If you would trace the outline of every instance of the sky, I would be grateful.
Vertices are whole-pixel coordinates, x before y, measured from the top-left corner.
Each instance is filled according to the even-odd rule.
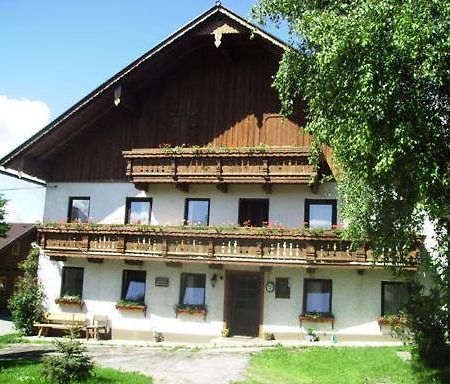
[[[214,0],[64,0],[0,0],[0,159],[37,131],[56,118],[94,89],[165,38],[214,5]],[[9,200],[6,218],[8,222],[34,222],[42,220],[45,192],[45,188],[0,175],[0,193]],[[247,19],[256,0],[222,0],[222,5]],[[269,31],[284,39],[283,32],[270,27]]]

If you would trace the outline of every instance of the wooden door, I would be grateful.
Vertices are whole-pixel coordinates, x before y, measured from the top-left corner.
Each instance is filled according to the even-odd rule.
[[[228,289],[227,295],[228,297],[227,303],[228,315],[227,323],[230,331],[230,335],[255,336],[259,336],[259,329],[261,318],[261,285],[262,281],[260,273],[245,273],[238,272],[229,274],[227,283]]]

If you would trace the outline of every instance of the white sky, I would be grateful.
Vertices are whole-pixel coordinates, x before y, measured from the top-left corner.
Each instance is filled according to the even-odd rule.
[[[50,122],[50,109],[44,102],[36,100],[10,98],[4,95],[0,95],[0,157],[4,156],[31,136],[40,129]],[[9,222],[34,222],[42,220],[45,189],[34,184],[8,177],[0,174],[0,192],[4,197],[8,199],[6,221]]]

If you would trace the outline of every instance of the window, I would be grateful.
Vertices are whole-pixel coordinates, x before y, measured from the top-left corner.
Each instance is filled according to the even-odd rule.
[[[289,278],[276,278],[275,283],[275,298],[285,298],[289,299],[290,297],[290,289]]]
[[[152,200],[148,198],[126,198],[126,209],[125,224],[142,224],[146,225],[150,224],[151,220],[151,212]]]
[[[90,197],[70,197],[69,201],[68,222],[76,222],[87,223],[89,219],[90,201]]]
[[[128,270],[124,270],[123,273],[122,286],[122,290],[121,299],[124,300],[138,303],[141,305],[145,304],[146,273],[146,271]]]
[[[407,303],[408,299],[408,285],[403,282],[382,282],[381,289],[382,289],[381,296],[382,303],[381,304],[381,311],[382,316],[387,315],[393,315],[397,314],[404,309]]]
[[[305,279],[304,282],[303,310],[304,313],[308,313],[317,312],[325,314],[331,314],[332,280],[320,279]]]
[[[240,199],[239,204],[239,224],[242,226],[246,226],[261,227],[267,225],[268,221],[269,213],[269,199]]]
[[[12,256],[16,257],[20,255],[20,241],[17,241],[13,243],[12,250]]]
[[[185,215],[184,219],[185,225],[209,225],[209,215],[210,199],[195,199],[191,198],[186,200],[185,207]]]
[[[63,267],[62,276],[62,282],[60,295],[61,297],[68,296],[76,296],[80,298],[82,297],[83,286],[84,270],[83,268],[73,267]]]
[[[202,274],[182,273],[181,276],[180,299],[179,302],[180,306],[195,306],[201,308],[205,306],[205,288],[206,274]]]
[[[337,204],[336,200],[319,200],[305,199],[305,224],[311,228],[330,228],[337,223]]]

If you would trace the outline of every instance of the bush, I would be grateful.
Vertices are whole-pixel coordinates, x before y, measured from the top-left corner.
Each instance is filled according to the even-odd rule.
[[[69,340],[57,341],[55,343],[57,354],[44,358],[42,371],[43,375],[50,380],[59,384],[64,384],[83,381],[92,376],[92,371],[94,366],[91,358],[84,354],[86,347],[80,342],[70,338]]]
[[[431,289],[429,293],[425,295],[423,287],[416,285],[412,289],[408,306],[408,321],[407,325],[411,333],[414,348],[413,350],[421,360],[425,366],[433,368],[441,368],[449,365],[450,361],[450,346],[448,343],[448,335],[446,331],[448,318],[447,308],[444,304],[444,299],[437,289]]]
[[[39,254],[39,248],[32,248],[27,257],[19,266],[23,274],[18,280],[13,295],[9,301],[8,307],[11,311],[12,320],[17,330],[22,332],[27,335],[31,335],[33,331],[33,324],[42,320],[44,312],[43,307],[44,294],[42,286],[37,278],[37,274]]]

